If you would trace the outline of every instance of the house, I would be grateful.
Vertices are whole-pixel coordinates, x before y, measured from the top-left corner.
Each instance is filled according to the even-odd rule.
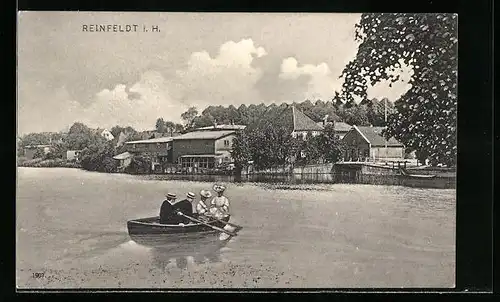
[[[309,135],[315,136],[320,134],[323,130],[323,126],[319,125],[301,111],[297,109],[293,105],[286,107],[283,111],[278,117],[276,123],[288,128],[294,138],[301,137],[304,139]]]
[[[114,135],[107,129],[98,128],[96,129],[91,129],[91,132],[95,134],[99,135],[103,137],[107,140],[110,141],[114,139]]]
[[[100,134],[103,137],[107,140],[110,141],[114,139],[114,136],[113,135],[109,130],[105,129],[101,131]]]
[[[152,171],[161,170],[163,165],[167,163],[172,163],[172,137],[161,137],[149,139],[125,142],[125,147],[126,151],[133,155],[137,155],[146,156],[150,158],[152,162]]]
[[[80,159],[79,157],[81,153],[81,150],[70,150],[66,151],[66,157],[67,161],[74,161],[78,162]]]
[[[341,139],[352,129],[352,125],[350,125],[344,122],[334,122],[334,128],[337,135],[339,135],[340,140]]]
[[[191,169],[202,168],[214,168],[222,165],[232,163],[231,153],[232,143],[237,131],[233,130],[201,131],[193,131],[173,138],[172,153],[173,154],[172,158],[173,162],[180,164],[184,168]]]
[[[41,154],[45,155],[49,153],[52,146],[47,144],[48,145],[28,145],[24,147],[24,157],[26,157],[28,159],[34,159],[37,154]]]
[[[128,152],[124,152],[120,154],[113,157],[113,159],[117,160],[118,162],[118,168],[117,166],[118,171],[121,171],[130,165],[131,162],[134,155]]]
[[[369,161],[392,160],[404,159],[404,145],[393,138],[387,140],[382,136],[382,132],[385,127],[376,127],[368,126],[364,127],[358,126],[353,126],[349,132],[342,139],[346,145],[346,149],[344,152],[344,160],[349,161]]]
[[[336,133],[339,137],[341,139],[351,130],[352,126],[344,122],[333,122],[334,128]],[[332,124],[332,122],[326,122],[322,121],[324,122],[318,122],[317,124],[324,127],[324,126],[328,124]]]

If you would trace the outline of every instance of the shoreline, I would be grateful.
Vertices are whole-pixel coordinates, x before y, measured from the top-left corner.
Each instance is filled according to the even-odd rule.
[[[360,174],[361,177],[355,180],[336,177],[331,174],[313,174],[315,173],[303,174],[282,175],[276,174],[257,174],[241,176],[238,180],[234,175],[182,174],[144,174],[112,173],[86,170],[78,166],[63,165],[59,166],[26,166],[18,165],[18,168],[69,168],[81,170],[88,172],[93,172],[109,174],[115,174],[135,176],[142,179],[151,180],[209,182],[219,182],[261,184],[268,186],[271,189],[278,189],[295,190],[304,189],[315,190],[305,187],[317,185],[352,184],[390,186],[397,187],[397,186],[418,188],[425,189],[456,189],[456,176],[438,176],[433,179],[414,179],[406,177],[403,175],[392,175]]]

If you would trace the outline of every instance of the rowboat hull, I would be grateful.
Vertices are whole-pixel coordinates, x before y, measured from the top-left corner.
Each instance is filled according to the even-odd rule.
[[[425,175],[411,174],[407,174],[409,175],[404,175],[409,178],[420,179],[432,179],[436,177],[436,175]]]
[[[213,229],[206,225],[199,223],[192,223],[184,225],[178,224],[163,224],[159,223],[159,217],[158,216],[152,217],[131,220],[127,222],[127,226],[129,235],[140,235],[163,234],[183,234],[198,233],[215,232]],[[216,227],[222,228],[226,225],[224,223],[216,221],[208,221],[209,224]],[[223,221],[227,221],[230,219],[228,217]]]

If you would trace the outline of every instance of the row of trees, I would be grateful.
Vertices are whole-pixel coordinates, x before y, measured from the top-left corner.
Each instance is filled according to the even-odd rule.
[[[354,125],[367,126],[365,125],[381,126],[385,125],[385,107],[387,104],[387,114],[395,112],[393,103],[385,99],[379,100],[375,98],[370,100],[366,100],[358,104],[353,101],[348,102],[344,104],[339,98],[328,101],[318,100],[313,103],[309,99],[302,102],[293,102],[292,105],[303,112],[316,122],[321,122],[326,116],[329,121],[342,121]],[[242,103],[237,109],[234,105],[224,106],[209,106],[200,113],[194,106],[185,111],[181,116],[187,128],[194,128],[210,126],[215,123],[222,124],[232,124],[248,125],[258,122],[266,114],[272,114],[290,105],[286,103],[278,105],[274,103],[267,105],[262,103],[258,105],[252,104],[248,106]]]
[[[50,144],[51,148],[48,154],[44,154],[41,150],[35,153],[34,158],[53,159],[65,159],[66,151],[71,150],[81,150],[80,159],[80,164],[83,169],[91,171],[112,172],[116,170],[117,163],[112,157],[124,151],[123,145],[118,144],[120,133],[124,132],[128,134],[126,140],[133,140],[142,138],[140,133],[130,126],[125,127],[115,126],[110,130],[115,138],[110,141],[101,136],[99,132],[82,123],[76,122],[69,129],[68,133],[30,133],[20,138],[19,145],[19,152],[24,147],[30,145],[37,145]]]

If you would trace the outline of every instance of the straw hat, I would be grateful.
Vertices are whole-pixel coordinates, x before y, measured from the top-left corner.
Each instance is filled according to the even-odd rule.
[[[169,193],[167,194],[166,195],[167,198],[175,199],[176,198],[176,194],[172,193]]]
[[[206,190],[201,190],[200,193],[201,196],[206,198],[210,198],[212,195],[210,191]]]
[[[190,192],[187,193],[187,198],[189,198],[194,199],[196,196],[194,193]]]
[[[225,189],[225,186],[216,184],[213,186],[213,190],[216,192],[221,192],[225,191],[226,187]]]

